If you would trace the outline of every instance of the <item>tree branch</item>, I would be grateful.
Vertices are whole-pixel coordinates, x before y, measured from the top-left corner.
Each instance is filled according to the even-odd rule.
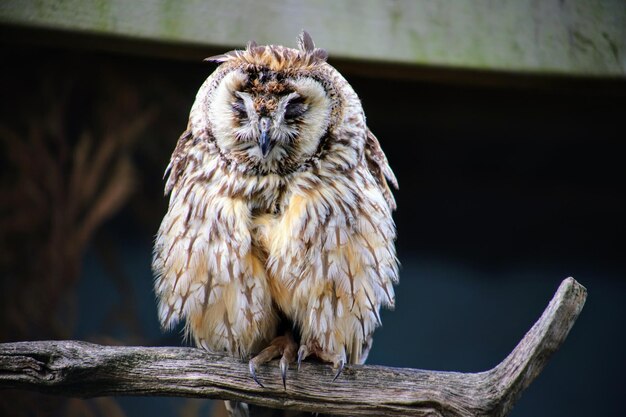
[[[275,362],[261,368],[257,374],[266,387],[261,389],[250,377],[247,364],[236,359],[209,353],[199,349],[163,347],[158,348],[102,346],[78,341],[45,341],[8,343],[0,344],[0,389],[25,389],[70,396],[88,397],[113,395],[207,397],[242,401],[262,406],[347,415],[410,416],[505,416],[526,387],[537,377],[551,356],[562,344],[583,307],[587,290],[571,277],[563,281],[543,314],[510,355],[496,367],[486,372],[474,373],[441,372],[376,366],[348,366],[338,380],[331,384],[333,373],[330,367],[304,362],[299,372],[290,368],[285,391]]]

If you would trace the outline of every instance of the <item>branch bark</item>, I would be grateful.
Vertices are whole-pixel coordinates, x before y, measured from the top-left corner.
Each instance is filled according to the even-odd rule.
[[[289,370],[286,390],[282,385],[278,366],[262,366],[258,373],[266,388],[261,388],[250,377],[247,364],[234,358],[217,355],[193,348],[111,347],[76,341],[43,341],[0,344],[0,389],[25,389],[70,396],[88,397],[117,395],[205,397],[242,401],[263,406],[343,415],[414,416],[506,416],[525,389],[539,374],[551,356],[562,344],[583,307],[586,297],[586,289],[571,277],[563,281],[543,314],[508,357],[491,370],[477,373],[444,372],[374,366],[348,366],[338,380],[331,384],[333,373],[329,367],[305,362],[299,371]]]

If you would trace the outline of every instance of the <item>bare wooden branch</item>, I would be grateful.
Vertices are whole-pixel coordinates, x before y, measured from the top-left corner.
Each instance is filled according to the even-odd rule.
[[[348,366],[338,381],[332,382],[333,373],[329,366],[305,362],[300,370],[289,369],[286,389],[283,388],[277,364],[273,363],[260,369],[258,375],[266,388],[261,388],[250,378],[247,364],[236,359],[208,353],[200,349],[164,347],[159,348],[102,346],[78,341],[55,341],[21,342],[0,344],[0,389],[27,389],[69,396],[87,397],[116,395],[205,397],[243,401],[261,406],[346,415],[409,416],[505,416],[526,387],[537,377],[551,356],[562,344],[583,307],[587,290],[572,278],[567,278],[562,283],[544,313],[509,356],[496,367],[486,372],[474,373],[443,372],[373,366]]]

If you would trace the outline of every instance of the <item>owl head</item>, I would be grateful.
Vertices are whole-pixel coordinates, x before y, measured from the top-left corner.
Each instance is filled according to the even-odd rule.
[[[351,151],[329,141],[329,137],[345,137],[344,132],[340,132],[344,122],[351,123],[352,129],[361,129],[352,142],[365,141],[365,123],[360,101],[345,79],[331,66],[326,63],[327,52],[316,47],[308,33],[302,32],[298,39],[298,49],[274,45],[260,46],[251,41],[245,50],[235,50],[206,60],[221,63],[200,89],[190,115],[190,126],[194,137],[211,141],[223,157],[235,162],[243,171],[258,174],[279,173],[283,174],[302,169],[323,159],[335,160],[339,163],[354,159],[354,155],[342,155],[342,151]],[[358,142],[347,147],[359,148]],[[324,158],[332,153],[333,158]]]

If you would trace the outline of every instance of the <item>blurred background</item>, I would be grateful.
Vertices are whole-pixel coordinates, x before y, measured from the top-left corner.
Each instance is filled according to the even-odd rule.
[[[626,213],[624,148],[626,107],[626,5],[620,1],[388,1],[310,1],[305,4],[284,0],[262,2],[237,1],[55,2],[0,2],[0,44],[2,48],[0,118],[0,341],[74,339],[114,345],[181,346],[180,330],[165,334],[158,327],[150,266],[152,241],[166,208],[162,176],[177,139],[184,129],[196,91],[215,66],[201,62],[204,57],[242,46],[249,40],[293,46],[302,27],[308,30],[361,97],[371,130],[378,136],[400,183],[396,218],[401,275],[395,312],[385,311],[368,364],[468,372],[487,370],[501,361],[532,326],[563,279],[572,275],[589,290],[587,303],[564,345],[518,402],[510,416],[556,416],[619,415],[622,408],[626,314]],[[0,415],[101,416],[205,416],[221,414],[211,401],[167,398],[106,398],[82,400],[0,391]]]

